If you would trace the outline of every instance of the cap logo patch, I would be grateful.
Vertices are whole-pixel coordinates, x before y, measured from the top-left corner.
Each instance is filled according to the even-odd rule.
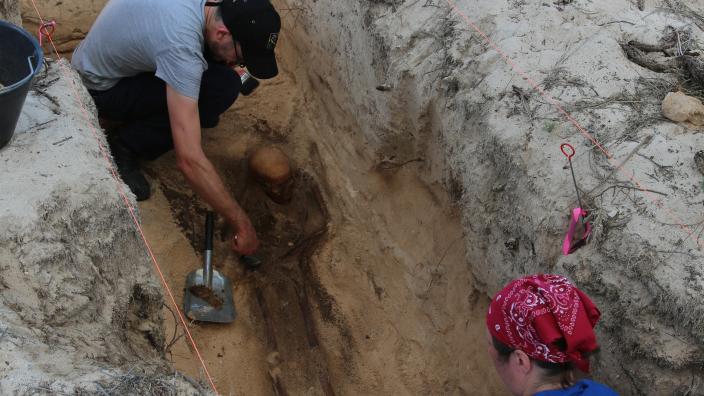
[[[269,35],[269,39],[267,43],[266,48],[269,50],[273,50],[275,47],[277,43],[278,37],[278,33],[272,33]]]

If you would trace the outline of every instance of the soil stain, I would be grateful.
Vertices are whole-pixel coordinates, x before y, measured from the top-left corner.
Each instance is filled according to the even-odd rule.
[[[189,288],[189,292],[193,295],[203,300],[211,306],[216,309],[220,309],[223,305],[224,301],[216,292],[209,288],[204,285],[194,285]]]
[[[275,354],[280,357],[275,364],[268,367],[270,386],[280,393],[297,394],[316,388],[319,394],[332,395],[332,380],[321,345],[318,318],[336,327],[340,334],[346,335],[350,332],[344,319],[338,312],[334,298],[330,295],[309,263],[310,258],[326,239],[329,215],[318,186],[313,177],[304,170],[297,170],[295,178],[295,188],[290,204],[280,205],[270,200],[263,189],[247,175],[245,161],[235,161],[229,164],[219,163],[217,155],[213,155],[215,166],[229,171],[222,173],[224,182],[251,219],[261,244],[256,254],[263,264],[255,270],[248,268],[237,255],[229,251],[234,229],[221,219],[216,220],[213,256],[213,265],[234,280],[235,303],[239,308],[240,315],[245,314],[252,320],[253,331],[262,336],[261,347],[265,355]],[[158,166],[157,178],[160,190],[168,203],[168,211],[195,252],[199,252],[203,242],[201,226],[206,207],[189,188],[176,169]],[[190,292],[218,309],[224,302],[214,291],[202,285],[189,287]],[[351,337],[346,339],[343,354],[350,355],[353,348]],[[231,342],[226,337],[222,339],[225,346]]]

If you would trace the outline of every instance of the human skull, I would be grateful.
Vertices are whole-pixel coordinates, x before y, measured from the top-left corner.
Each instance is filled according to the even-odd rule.
[[[268,197],[278,204],[285,204],[291,201],[293,189],[293,171],[288,157],[282,150],[274,146],[266,146],[255,149],[250,155],[248,161],[249,172],[255,180],[261,184]]]

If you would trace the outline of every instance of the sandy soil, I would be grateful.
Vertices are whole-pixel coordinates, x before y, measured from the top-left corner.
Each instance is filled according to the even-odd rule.
[[[284,26],[279,46],[289,74],[262,87],[254,96],[239,101],[217,129],[206,131],[205,146],[235,195],[244,202],[262,233],[266,266],[256,273],[246,272],[220,240],[215,262],[234,282],[239,318],[232,326],[193,326],[224,391],[297,393],[406,394],[493,394],[501,391],[483,352],[482,319],[487,300],[473,291],[489,294],[511,278],[533,272],[561,272],[589,292],[604,314],[598,330],[603,352],[594,363],[596,377],[626,394],[702,394],[703,321],[701,254],[694,241],[700,238],[701,176],[693,165],[704,138],[700,130],[662,120],[660,102],[667,92],[677,88],[677,76],[643,68],[627,56],[621,44],[635,39],[650,44],[661,43],[674,28],[692,38],[684,44],[702,47],[701,6],[695,2],[603,0],[531,3],[522,1],[457,1],[457,9],[471,16],[481,29],[610,149],[616,163],[607,161],[538,95],[442,1],[311,2],[279,0]],[[179,294],[186,274],[200,265],[199,253],[204,210],[174,170],[172,156],[149,165],[157,196],[142,207],[147,228]],[[242,161],[248,148],[274,142],[290,153],[304,171],[296,203],[284,208],[269,203],[254,186],[247,185]],[[575,144],[580,185],[596,194],[585,199],[595,213],[593,242],[573,255],[563,257],[558,253],[574,191],[558,146],[566,140]],[[46,16],[59,18],[60,51],[69,50],[83,35],[103,1],[77,0],[40,5]],[[189,350],[180,340],[169,349],[177,366],[197,376]],[[615,168],[624,169],[667,198],[650,201]],[[685,235],[659,207],[663,203],[692,225],[695,237]],[[73,137],[79,151],[95,148]],[[48,96],[40,103],[56,112]]]
[[[467,258],[478,287],[487,294],[495,293],[509,280],[528,273],[554,272],[566,275],[590,295],[604,313],[597,329],[603,352],[595,360],[593,376],[624,394],[704,394],[701,381],[704,331],[701,260],[701,206],[704,190],[693,158],[704,143],[702,130],[662,120],[661,103],[668,91],[682,89],[689,77],[657,72],[634,63],[621,47],[632,40],[653,45],[669,41],[674,27],[699,52],[704,41],[701,2],[608,0],[548,2],[459,0],[445,1],[304,2],[284,0],[290,11],[287,26],[291,27],[281,41],[305,54],[298,68],[329,102],[355,114],[355,123],[349,127],[352,142],[363,136],[381,157],[400,163],[420,157],[431,167],[433,157],[449,191],[457,192],[462,210]],[[561,256],[560,247],[575,199],[571,176],[559,147],[564,142],[572,143],[578,153],[573,162],[585,203],[592,210],[594,231],[591,243],[570,256]],[[588,133],[583,134],[537,91],[545,92],[561,104]],[[521,68],[540,86],[537,90],[521,79],[513,65]],[[592,147],[591,135],[608,148],[609,156]],[[439,144],[441,155],[428,155],[427,142]],[[488,37],[513,63],[509,65],[484,38]],[[345,154],[345,149],[330,143],[325,151]],[[395,146],[420,148],[405,154]],[[632,177],[649,190],[640,192]],[[348,166],[342,174],[355,174]],[[348,119],[330,117],[342,124]]]
[[[0,342],[0,395],[48,395],[114,393],[112,394],[143,394],[150,390],[166,388],[177,394],[192,394],[194,389],[186,380],[174,374],[160,355],[164,337],[162,325],[162,296],[137,232],[97,144],[107,145],[100,134],[94,136],[89,130],[97,128],[97,118],[82,110],[81,103],[90,103],[89,93],[81,88],[78,76],[71,72],[66,61],[47,63],[27,96],[14,136],[0,151],[0,173],[3,177],[0,194]]]
[[[310,150],[310,139],[296,139],[302,112],[310,111],[301,101],[303,96],[290,75],[262,87],[251,97],[242,97],[214,130],[204,130],[204,147],[228,185],[252,219],[263,245],[259,253],[265,264],[257,271],[246,270],[229,247],[230,230],[220,221],[215,231],[214,266],[233,282],[237,318],[231,325],[191,324],[191,328],[222,394],[439,394],[473,394],[479,388],[482,394],[502,394],[485,350],[483,339],[483,320],[487,299],[474,294],[468,277],[459,291],[466,311],[438,316],[435,304],[445,304],[446,290],[454,285],[441,275],[446,266],[464,267],[461,225],[444,192],[420,183],[413,165],[384,171],[368,170],[364,184],[355,184],[364,211],[343,220],[338,203],[326,203],[337,198],[328,185],[338,183],[342,176],[329,172],[322,186],[317,183],[316,166],[305,166],[316,157],[299,156]],[[146,233],[180,305],[187,273],[201,266],[205,207],[189,189],[174,166],[173,154],[168,154],[147,167],[155,189],[153,198],[140,204]],[[247,178],[244,160],[247,150],[262,144],[275,144],[291,154],[300,167],[292,204],[281,206],[270,201],[259,187]],[[199,365],[166,310],[167,338],[177,335],[167,354],[178,370],[199,378]],[[417,228],[427,228],[442,244],[418,245],[428,235]],[[394,243],[380,243],[377,228],[387,228]],[[434,263],[413,262],[422,249]],[[410,283],[389,281],[400,276],[412,279]],[[430,325],[435,342],[428,338],[425,327]],[[405,267],[415,268],[416,274],[403,273]],[[408,251],[396,251],[404,245]]]

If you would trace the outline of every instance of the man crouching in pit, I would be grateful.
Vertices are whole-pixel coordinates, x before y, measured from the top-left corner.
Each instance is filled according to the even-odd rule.
[[[174,148],[179,169],[199,196],[236,229],[232,242],[233,249],[241,254],[252,254],[259,245],[256,233],[247,215],[227,190],[218,174],[201,148],[201,127],[210,128],[218,124],[220,114],[232,106],[240,91],[241,81],[233,66],[246,66],[250,74],[263,79],[275,77],[278,72],[274,51],[280,29],[280,17],[268,0],[225,0],[221,2],[208,2],[201,0],[109,0],[85,39],[76,49],[72,62],[95,101],[100,117],[121,124],[108,138],[120,175],[139,201],[150,197],[150,187],[139,167],[138,159],[153,159]]]

